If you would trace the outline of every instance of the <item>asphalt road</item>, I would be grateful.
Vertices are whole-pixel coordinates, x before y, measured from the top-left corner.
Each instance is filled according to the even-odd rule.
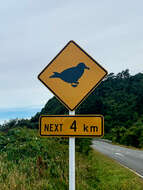
[[[102,153],[116,160],[122,164],[123,165],[133,170],[137,173],[143,178],[143,151],[138,150],[134,150],[127,148],[121,147],[117,145],[113,145],[110,143],[104,142],[97,140],[93,140],[93,144],[92,147]]]

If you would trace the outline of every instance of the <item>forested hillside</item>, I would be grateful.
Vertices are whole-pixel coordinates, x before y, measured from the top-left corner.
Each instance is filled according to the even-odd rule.
[[[76,111],[76,114],[102,114],[105,119],[105,134],[104,138],[112,139],[112,141],[127,145],[138,147],[143,147],[143,74],[139,73],[133,76],[130,75],[128,69],[116,75],[113,73],[109,74],[104,80],[92,93],[79,107]],[[38,128],[38,124],[39,116],[43,114],[68,114],[68,110],[54,97],[49,100],[43,109],[29,120],[17,120],[19,121],[14,120],[2,126],[2,129],[5,130],[8,128],[18,126],[27,126],[30,128]]]
[[[128,145],[139,147],[143,147],[143,74],[139,73],[134,76],[129,75],[129,70],[126,70],[116,75],[113,73],[109,74],[104,80],[93,92],[79,107],[76,111],[76,114],[102,114],[105,118],[105,137],[117,142]],[[67,114],[68,110],[55,98],[50,99],[43,109],[33,117],[32,116],[31,122],[34,123],[36,122],[38,126],[38,119],[41,114]]]

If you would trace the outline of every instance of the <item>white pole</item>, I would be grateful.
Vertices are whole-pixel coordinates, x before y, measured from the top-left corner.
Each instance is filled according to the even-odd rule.
[[[75,137],[69,137],[69,190],[75,190]],[[69,115],[75,115],[75,110],[73,111],[69,111]]]

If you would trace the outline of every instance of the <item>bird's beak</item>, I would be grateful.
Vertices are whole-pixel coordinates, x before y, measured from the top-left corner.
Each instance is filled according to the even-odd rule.
[[[86,66],[85,65],[85,69],[88,69],[89,71],[90,68]]]

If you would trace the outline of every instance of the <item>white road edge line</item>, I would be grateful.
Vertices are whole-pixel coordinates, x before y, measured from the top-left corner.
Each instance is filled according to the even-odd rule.
[[[133,170],[126,166],[122,164],[117,160],[113,158],[108,156],[108,155],[105,156],[107,156],[112,159],[114,160],[119,164],[125,168],[129,170],[138,176],[143,179],[143,176]],[[104,155],[106,154],[103,153],[101,152],[96,149],[96,150]],[[94,149],[94,148],[93,147],[93,149]]]
[[[120,165],[126,168],[140,177],[143,178],[143,176],[133,170],[128,167],[124,165],[119,162],[118,162]],[[117,160],[116,159],[116,161],[117,161]]]

